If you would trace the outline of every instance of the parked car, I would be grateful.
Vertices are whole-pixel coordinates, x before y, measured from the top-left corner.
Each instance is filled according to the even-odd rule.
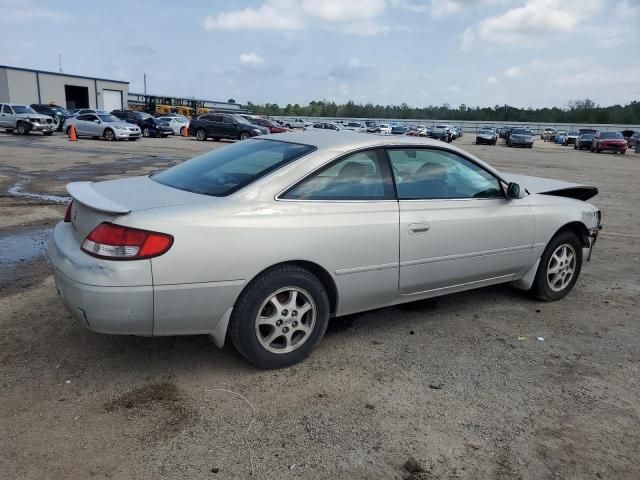
[[[637,142],[638,143],[640,140],[640,132],[636,132],[632,135],[631,135],[627,141],[627,144],[629,148],[634,148]]]
[[[216,141],[223,139],[243,140],[255,136],[269,134],[269,130],[267,128],[253,124],[243,117],[239,115],[217,114],[204,114],[191,121],[189,132],[190,136],[195,136],[197,140],[203,141],[210,138]]]
[[[366,131],[366,127],[364,123],[365,122],[348,122],[346,126],[342,127],[346,130],[350,130],[356,132],[361,133]]]
[[[562,145],[565,146],[571,145],[575,145],[577,139],[579,135],[579,131],[569,131],[563,140]]]
[[[408,130],[407,126],[399,122],[390,122],[389,124],[391,131],[390,133],[394,135],[402,135],[406,134]]]
[[[496,145],[497,141],[497,135],[495,131],[491,129],[487,128],[482,128],[477,131],[475,143],[477,144],[481,144]]]
[[[251,123],[268,129],[270,133],[274,134],[277,133],[283,133],[292,131],[268,119],[263,118],[249,115],[241,115]]]
[[[185,121],[179,117],[175,117],[159,116],[161,117],[156,117],[158,121],[166,122],[171,128],[174,135],[178,135],[183,136],[185,131],[189,126],[189,121]]]
[[[621,132],[597,132],[592,141],[591,150],[593,152],[600,153],[607,150],[620,153],[625,155],[627,148],[627,143]]]
[[[574,145],[574,149],[582,150],[584,148],[590,149],[595,135],[594,133],[584,133],[586,134],[581,134],[576,141]]]
[[[366,132],[371,133],[378,133],[379,131],[379,125],[374,121],[369,120],[364,122]]]
[[[551,137],[555,132],[555,129],[550,127],[546,127],[541,134],[541,136],[540,136],[542,140],[549,141]]]
[[[436,139],[444,142],[451,143],[451,137],[450,133],[447,129],[442,127],[436,126],[428,132],[428,138]]]
[[[289,129],[299,128],[302,129],[312,124],[312,122],[307,121],[301,118],[294,118],[292,119],[288,119],[283,121],[284,126]]]
[[[30,107],[38,113],[52,117],[57,126],[56,131],[62,131],[65,120],[73,116],[72,115],[71,112],[61,107],[55,105],[47,104],[31,104]]]
[[[346,130],[343,126],[336,123],[328,122],[319,122],[305,128],[305,130],[323,130],[340,131],[344,131]]]
[[[228,337],[242,356],[260,368],[278,368],[300,362],[314,350],[325,333],[330,318],[500,283],[510,283],[544,301],[560,300],[573,289],[583,266],[583,249],[593,247],[600,225],[600,210],[584,201],[598,194],[595,187],[500,172],[465,151],[428,140],[403,136],[327,135],[321,132],[300,132],[253,139],[218,148],[157,174],[98,182],[75,182],[66,186],[73,200],[51,236],[47,250],[62,303],[83,327],[100,333],[149,336],[207,334],[221,348]]]
[[[533,133],[531,130],[523,128],[514,128],[510,133],[507,140],[507,145],[510,147],[521,147],[532,148],[534,141]]]
[[[77,136],[84,136],[96,138],[103,137],[105,140],[112,141],[124,139],[134,141],[141,137],[141,130],[137,125],[125,122],[112,115],[106,114],[94,114],[90,113],[73,116],[65,121],[65,132],[70,135],[72,126],[75,127]]]
[[[587,128],[583,128],[578,130],[579,135],[587,134],[591,134],[593,135],[597,134],[598,130],[594,129]]]
[[[381,135],[390,135],[391,133],[391,128],[389,124],[383,123],[379,125],[379,132],[377,132]]]
[[[147,113],[143,112],[128,110],[114,110],[110,114],[123,121],[137,125],[140,129],[144,137],[166,137],[173,134],[173,128],[165,121],[160,120]]]
[[[40,132],[46,136],[52,135],[57,126],[52,117],[48,115],[39,114],[30,107],[24,104],[4,103],[0,103],[0,127],[11,133],[15,130],[18,134],[25,135],[34,132]]]

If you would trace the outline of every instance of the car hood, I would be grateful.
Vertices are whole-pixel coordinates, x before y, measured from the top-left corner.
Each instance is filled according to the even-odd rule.
[[[503,175],[505,180],[516,183],[527,190],[530,194],[544,194],[572,198],[585,201],[597,195],[598,191],[597,187],[590,186],[546,178],[506,173]]]
[[[131,123],[121,121],[119,122],[105,122],[110,126],[128,128],[135,128],[139,129],[140,128],[136,125]]]
[[[52,117],[48,115],[35,113],[23,113],[21,114],[15,114],[16,117],[21,118],[46,119],[52,119]]]

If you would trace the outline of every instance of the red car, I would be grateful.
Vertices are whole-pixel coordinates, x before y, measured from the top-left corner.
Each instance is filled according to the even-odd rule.
[[[253,124],[268,128],[271,134],[289,132],[291,130],[281,126],[270,120],[259,117],[252,116],[248,115],[243,115],[243,117]]]
[[[625,154],[627,147],[627,142],[620,132],[598,132],[592,140],[591,148],[591,152],[595,152],[599,153],[606,150],[610,150],[616,152],[620,152],[621,154]]]

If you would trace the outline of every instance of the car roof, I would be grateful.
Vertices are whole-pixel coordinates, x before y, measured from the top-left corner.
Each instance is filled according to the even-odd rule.
[[[290,132],[278,134],[273,134],[266,137],[255,137],[259,139],[269,139],[293,143],[303,144],[313,146],[319,149],[336,150],[342,150],[346,151],[364,148],[383,146],[400,146],[409,145],[438,146],[442,147],[442,142],[435,140],[409,136],[382,136],[374,134],[359,133],[348,131],[338,133],[308,130],[301,132]]]

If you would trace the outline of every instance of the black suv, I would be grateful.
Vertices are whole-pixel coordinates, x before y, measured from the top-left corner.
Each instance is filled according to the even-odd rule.
[[[57,131],[62,131],[63,125],[65,121],[74,115],[64,108],[55,105],[41,104],[31,104],[30,107],[38,113],[51,116],[57,124]]]
[[[189,132],[190,136],[195,136],[198,140],[203,141],[208,138],[212,138],[217,141],[223,138],[242,140],[255,136],[270,133],[267,128],[253,124],[243,117],[239,115],[213,114],[203,114],[196,119],[192,119],[189,125]]]
[[[161,137],[165,138],[174,133],[168,122],[159,120],[147,113],[143,112],[128,110],[115,110],[111,112],[111,114],[123,121],[134,124],[139,126],[144,137]]]

